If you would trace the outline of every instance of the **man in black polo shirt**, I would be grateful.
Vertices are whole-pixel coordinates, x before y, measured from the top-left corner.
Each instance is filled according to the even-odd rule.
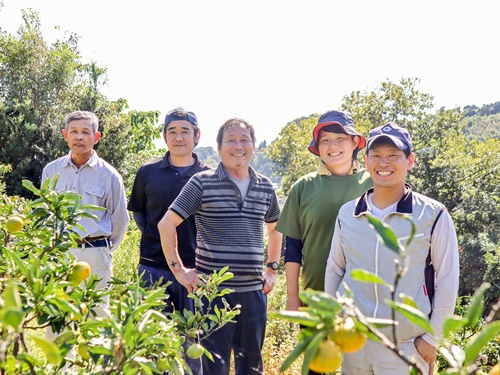
[[[200,135],[196,115],[179,107],[168,112],[165,119],[162,136],[166,143],[168,151],[163,157],[152,160],[141,166],[137,173],[127,210],[133,211],[133,216],[142,234],[140,245],[140,258],[138,270],[139,274],[144,273],[143,278],[149,285],[163,278],[163,283],[172,282],[166,289],[169,296],[166,312],[171,312],[175,309],[182,312],[184,308],[194,311],[193,300],[187,297],[188,291],[176,280],[167,263],[163,253],[157,226],[167,210],[191,176],[198,172],[211,168],[201,161],[193,151],[199,140]],[[194,216],[177,227],[177,236],[179,243],[179,252],[183,262],[193,268],[195,267],[196,232]],[[189,364],[194,373],[193,365]]]

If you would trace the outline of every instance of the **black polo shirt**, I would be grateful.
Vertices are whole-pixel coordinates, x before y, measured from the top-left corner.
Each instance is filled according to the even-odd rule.
[[[202,161],[199,161],[197,155],[193,153],[195,163],[181,176],[170,164],[168,158],[169,152],[162,158],[158,158],[150,161],[141,166],[137,173],[128,205],[128,210],[144,214],[145,222],[140,244],[140,264],[161,268],[168,267],[162,250],[159,232],[157,226],[167,210],[191,176],[201,171],[213,169]],[[195,268],[196,233],[195,220],[194,215],[180,224],[177,228],[178,252],[185,266],[189,268]]]

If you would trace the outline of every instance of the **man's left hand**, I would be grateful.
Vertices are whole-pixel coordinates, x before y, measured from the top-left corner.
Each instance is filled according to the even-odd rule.
[[[424,360],[428,363],[430,367],[430,372],[428,373],[432,374],[433,373],[434,363],[437,353],[437,348],[430,344],[421,337],[417,337],[414,341],[414,344],[417,351]]]
[[[262,274],[264,284],[263,287],[263,294],[267,294],[271,292],[276,284],[277,272],[268,270],[267,270]]]

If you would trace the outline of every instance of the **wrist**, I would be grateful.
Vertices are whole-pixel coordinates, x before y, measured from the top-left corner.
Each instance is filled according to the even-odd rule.
[[[277,273],[279,269],[279,263],[277,262],[270,262],[266,264],[266,267],[271,270],[276,272]]]

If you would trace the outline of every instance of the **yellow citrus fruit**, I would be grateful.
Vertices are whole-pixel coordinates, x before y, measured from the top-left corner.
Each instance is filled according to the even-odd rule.
[[[22,228],[24,223],[22,218],[18,216],[14,216],[10,218],[6,221],[5,227],[9,233],[14,233],[20,231]]]
[[[196,359],[200,358],[203,354],[204,353],[204,349],[202,345],[198,344],[192,344],[187,350],[187,355],[189,358]]]
[[[68,275],[67,280],[72,283],[73,286],[77,286],[79,284],[88,277],[89,277],[91,271],[90,266],[87,262],[83,261],[79,261],[74,265],[72,270],[70,274]]]
[[[489,375],[500,375],[500,363],[498,363],[492,368],[491,369]]]
[[[347,317],[349,318],[343,319],[336,325],[333,333],[329,335],[329,338],[334,341],[343,353],[351,353],[356,351],[362,348],[365,343],[367,339],[367,335],[363,332],[357,330],[351,317]]]
[[[81,313],[85,316],[88,312],[88,308],[86,303],[83,302],[79,305]]]
[[[315,372],[322,373],[327,373],[336,371],[342,363],[342,353],[339,348],[334,341],[328,339],[321,342],[318,347],[317,351],[311,362],[310,361],[309,369]]]

